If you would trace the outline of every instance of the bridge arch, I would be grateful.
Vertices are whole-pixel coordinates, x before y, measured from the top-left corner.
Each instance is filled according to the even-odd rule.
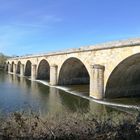
[[[66,59],[62,65],[60,69],[59,75],[58,78],[58,84],[61,85],[72,85],[85,84],[89,84],[89,74],[87,69],[83,62],[79,59],[74,57],[69,57],[71,58]]]
[[[50,78],[50,66],[47,60],[43,59],[39,62],[39,64],[37,70],[37,79],[48,80],[49,82]]]
[[[125,97],[140,96],[140,53],[138,53],[129,56],[120,62],[114,69],[110,75],[107,81],[105,95],[106,98],[108,98]]]
[[[20,74],[20,71],[21,61],[18,61],[17,66],[16,73],[19,74]]]
[[[24,75],[27,76],[31,76],[31,66],[32,64],[30,60],[27,60],[25,67],[25,71]]]

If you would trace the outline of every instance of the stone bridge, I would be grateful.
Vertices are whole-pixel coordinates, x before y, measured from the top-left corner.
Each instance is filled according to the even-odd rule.
[[[48,80],[51,86],[58,85],[70,85],[89,84],[89,96],[97,99],[110,98],[122,97],[129,96],[135,96],[140,95],[140,38],[136,38],[138,39],[133,39],[118,41],[111,42],[92,46],[77,48],[79,49],[73,49],[64,51],[45,54],[26,56],[11,58],[6,61],[6,67],[9,73],[18,74],[21,76],[31,76],[31,80],[39,79]]]

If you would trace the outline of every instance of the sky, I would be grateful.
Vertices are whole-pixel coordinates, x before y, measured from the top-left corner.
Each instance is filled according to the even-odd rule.
[[[140,0],[0,0],[0,52],[11,56],[15,55],[18,56],[51,52],[73,48],[77,48],[106,42],[116,40],[126,39],[131,38],[140,37]]]

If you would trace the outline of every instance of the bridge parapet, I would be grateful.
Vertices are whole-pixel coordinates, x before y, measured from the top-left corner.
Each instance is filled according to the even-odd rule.
[[[19,57],[10,58],[10,60],[15,60],[22,59],[26,58],[24,59],[30,58],[28,59],[32,58],[43,57],[57,55],[61,55],[75,53],[83,52],[88,51],[95,51],[102,50],[111,49],[118,48],[127,47],[136,46],[140,45],[140,38],[132,38],[134,39],[121,40],[117,41],[113,41],[105,43],[102,43],[95,45],[86,46],[78,48],[66,49],[68,50],[54,52],[38,54],[33,55],[17,56]]]

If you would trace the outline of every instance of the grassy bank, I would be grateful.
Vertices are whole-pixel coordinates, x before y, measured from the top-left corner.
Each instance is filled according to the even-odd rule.
[[[66,140],[109,140],[122,139],[126,140],[127,139],[129,140],[140,139],[140,115],[132,116],[133,115],[123,114],[123,116],[120,114],[115,114],[116,117],[112,116],[113,117],[103,116],[99,117],[95,115],[88,113],[89,114],[79,113],[68,113],[64,111],[65,113],[61,114],[49,115],[45,118],[40,117],[39,115],[30,111],[30,113],[22,112],[17,112],[13,113],[7,117],[1,117],[0,120],[0,138],[3,139],[34,139],[38,139],[42,140],[44,139],[59,140],[57,139]],[[121,115],[121,119],[119,118]]]

